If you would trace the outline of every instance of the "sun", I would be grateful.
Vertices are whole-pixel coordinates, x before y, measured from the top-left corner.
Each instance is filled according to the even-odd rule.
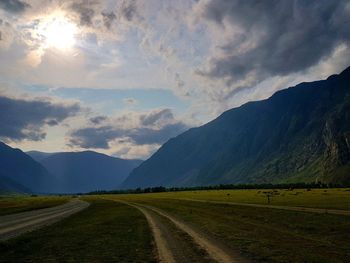
[[[48,17],[42,25],[40,29],[40,34],[42,35],[42,39],[43,43],[46,48],[55,48],[63,51],[71,49],[76,43],[76,38],[77,28],[76,24],[70,21],[64,16],[51,16],[53,17]]]

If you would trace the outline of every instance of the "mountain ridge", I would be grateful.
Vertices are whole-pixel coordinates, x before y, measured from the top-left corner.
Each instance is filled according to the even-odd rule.
[[[350,155],[349,142],[350,104],[349,86],[350,80],[350,67],[339,74],[330,76],[326,79],[313,82],[304,82],[292,87],[277,92],[267,99],[255,102],[249,102],[239,107],[228,110],[212,121],[200,127],[191,129],[165,143],[156,153],[134,170],[121,186],[124,188],[130,188],[156,186],[188,186],[233,183],[271,183],[294,182],[312,182],[316,181],[331,182],[349,182]]]
[[[24,152],[28,155],[33,159],[38,162],[39,162],[44,159],[50,156],[51,155],[52,155],[58,152],[54,152],[50,153],[48,152],[44,152],[34,150],[30,151]]]

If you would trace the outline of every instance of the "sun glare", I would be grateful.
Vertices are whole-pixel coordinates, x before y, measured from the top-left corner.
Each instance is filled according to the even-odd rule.
[[[55,17],[49,17],[40,30],[43,37],[43,40],[46,47],[52,47],[61,50],[66,50],[71,49],[74,45],[76,41],[75,36],[77,32],[77,26],[64,17],[59,16]]]

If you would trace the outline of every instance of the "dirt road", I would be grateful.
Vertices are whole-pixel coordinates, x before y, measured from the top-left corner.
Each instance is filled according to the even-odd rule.
[[[242,258],[238,253],[231,251],[214,240],[200,232],[184,222],[157,208],[150,206],[136,203],[122,202],[132,206],[140,210],[144,214],[148,221],[152,230],[158,252],[159,262],[167,262],[171,263],[176,262],[209,262],[238,263],[249,262]],[[174,232],[181,232],[182,235],[177,234]],[[185,246],[189,250],[185,251]],[[182,245],[183,249],[179,249]],[[188,237],[186,241],[186,236]]]
[[[43,209],[34,210],[26,212],[8,215],[0,217],[0,240],[5,240],[10,238],[15,237],[25,232],[29,231],[51,224],[71,215],[84,209],[88,207],[89,203],[79,200],[74,200],[65,204],[54,207]]]
[[[308,212],[324,214],[328,214],[343,215],[350,216],[350,210],[325,209],[319,208],[297,207],[289,206],[267,205],[258,204],[242,203],[223,201],[202,200],[198,199],[186,198],[174,198],[175,200],[179,200],[190,201],[206,203],[219,204],[224,204],[242,206],[246,206],[260,208],[268,208],[285,210],[303,212]]]
[[[158,220],[146,209],[142,207],[132,204],[127,203],[127,204],[132,206],[139,210],[143,213],[147,220],[149,224],[153,234],[156,247],[157,247],[158,254],[158,258],[159,262],[175,263],[174,255],[173,254],[166,239],[167,239],[165,235],[164,236],[163,226],[161,226]]]

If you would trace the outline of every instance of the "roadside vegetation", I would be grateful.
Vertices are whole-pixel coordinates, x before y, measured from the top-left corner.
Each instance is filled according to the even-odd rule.
[[[129,206],[111,201],[89,198],[88,200],[91,204],[89,208],[57,223],[42,229],[28,233],[16,238],[0,243],[0,262],[141,262],[155,262],[152,236],[147,223],[141,212]]]
[[[35,196],[37,195],[29,196],[14,195],[10,196],[4,196],[0,198],[0,216],[10,214],[39,209],[51,207],[59,205],[67,202],[72,198],[69,196]]]

